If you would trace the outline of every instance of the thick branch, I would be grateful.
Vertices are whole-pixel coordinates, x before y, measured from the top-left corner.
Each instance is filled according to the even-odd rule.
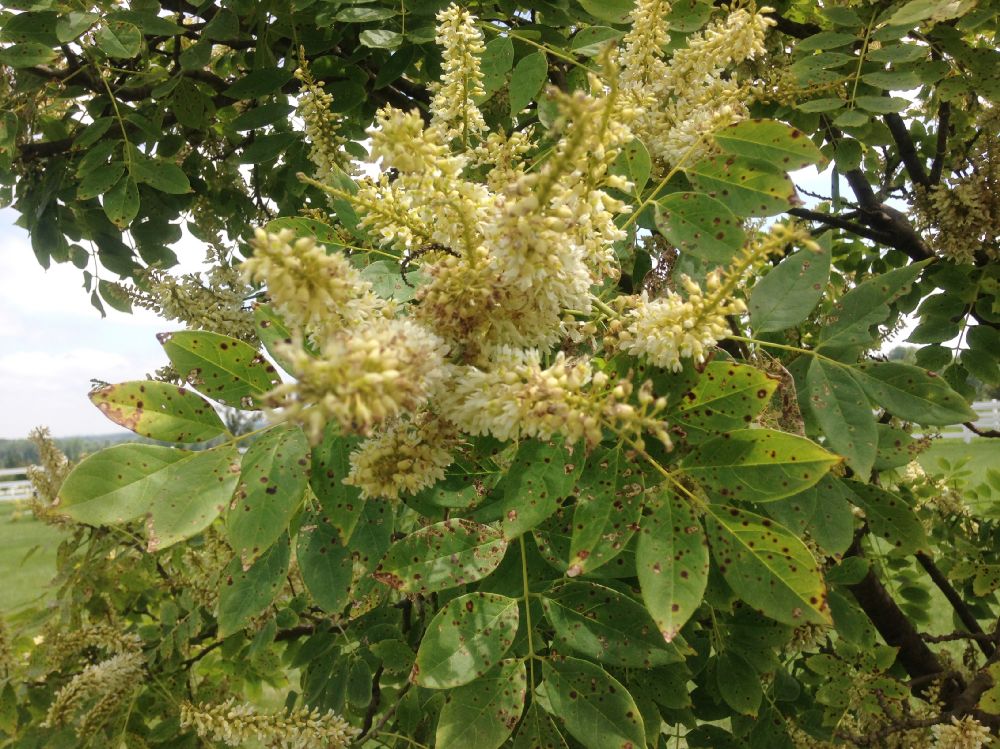
[[[891,244],[893,238],[886,233],[877,231],[858,223],[833,215],[802,208],[794,208],[786,212],[791,215],[808,220],[815,221],[850,232],[883,244]]]
[[[928,180],[930,185],[937,185],[941,179],[946,155],[950,124],[951,107],[949,101],[942,101],[939,106],[938,113],[938,124],[935,154]]]
[[[914,183],[926,186],[930,183],[923,164],[917,152],[913,141],[903,119],[897,113],[889,113],[884,116],[884,120],[897,146],[901,160]]]

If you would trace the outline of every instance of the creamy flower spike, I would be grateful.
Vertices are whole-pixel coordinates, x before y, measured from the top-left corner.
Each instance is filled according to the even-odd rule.
[[[255,741],[274,749],[310,749],[317,747],[336,749],[349,746],[360,731],[349,724],[331,710],[324,713],[314,708],[301,708],[273,713],[261,713],[254,706],[231,699],[219,704],[194,704],[184,701],[180,707],[180,720],[182,727],[195,729],[199,737],[219,742],[232,747],[241,747]]]
[[[445,477],[445,470],[453,461],[451,451],[457,443],[457,429],[439,419],[424,416],[416,421],[398,422],[365,441],[350,457],[351,470],[344,483],[359,487],[364,498],[398,499],[401,494],[413,494],[433,485]]]
[[[310,143],[310,158],[317,167],[317,177],[323,183],[334,184],[337,176],[344,172],[353,173],[350,159],[346,157],[343,147],[347,140],[338,135],[339,119],[332,111],[333,98],[324,88],[323,81],[315,81],[307,67],[303,66],[295,71],[295,76],[302,84],[297,103],[297,112],[302,117],[306,135]],[[302,53],[300,59],[306,56]]]
[[[484,39],[471,14],[456,4],[451,4],[437,14],[438,26],[436,41],[442,48],[442,79],[434,88],[434,94],[430,106],[433,124],[443,126],[449,138],[458,138],[465,146],[474,138],[479,138],[487,129],[481,112],[474,101],[485,95],[479,57],[485,52]]]
[[[315,356],[304,349],[300,342],[287,346],[285,352],[297,382],[280,385],[268,395],[268,405],[273,409],[282,409],[282,416],[303,422],[313,441],[318,441],[327,422],[332,419],[338,422],[345,431],[366,434],[385,421],[420,408],[443,378],[446,349],[439,338],[418,324],[405,319],[380,319],[350,331],[335,333],[319,343],[320,352]]]
[[[258,282],[266,281],[270,299],[289,325],[320,337],[367,321],[379,312],[382,303],[372,290],[371,284],[360,276],[360,272],[339,252],[329,253],[311,237],[296,238],[289,228],[272,235],[258,228],[251,243],[254,254],[241,265],[244,275],[249,281]]]

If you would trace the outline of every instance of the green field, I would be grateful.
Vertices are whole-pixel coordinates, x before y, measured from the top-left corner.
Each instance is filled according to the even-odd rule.
[[[17,507],[15,502],[0,502],[0,580],[4,581],[0,589],[0,614],[10,614],[29,603],[41,601],[52,594],[48,585],[55,572],[55,562],[56,550],[62,535],[60,531],[34,519],[29,510],[22,510],[19,518],[13,520]]]

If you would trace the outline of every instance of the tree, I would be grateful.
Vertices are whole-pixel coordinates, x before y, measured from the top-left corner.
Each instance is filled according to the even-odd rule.
[[[108,417],[144,436],[175,445],[117,445],[42,484],[39,515],[68,527],[58,606],[17,625],[0,711],[9,746],[75,746],[112,738],[131,746],[263,745],[284,746],[983,746],[999,728],[996,521],[988,506],[1000,483],[994,470],[980,483],[928,475],[915,460],[932,428],[972,421],[970,378],[998,382],[997,8],[933,2],[718,7],[697,1],[561,2],[445,4],[147,4],[85,13],[54,5],[7,16],[0,59],[10,67],[4,119],[11,191],[40,258],[99,264],[121,279],[89,277],[109,305],[145,304],[191,327],[160,337],[169,363],[156,380],[100,386],[90,396]],[[213,248],[209,276],[170,277],[168,244],[182,220]],[[909,313],[917,316],[915,365],[884,358],[878,347]],[[272,415],[273,424],[233,437],[210,404]],[[829,197],[798,191],[790,173],[814,165],[832,176]],[[185,449],[222,436],[219,447]]]

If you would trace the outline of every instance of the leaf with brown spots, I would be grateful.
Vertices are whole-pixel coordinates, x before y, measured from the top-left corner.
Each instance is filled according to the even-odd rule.
[[[840,459],[809,440],[795,435],[768,429],[746,429],[731,432],[698,445],[681,463],[682,470],[707,490],[728,500],[755,502],[773,501],[800,492],[818,482]]]
[[[898,362],[863,362],[851,370],[872,401],[898,418],[919,424],[941,426],[977,420],[979,416],[959,393],[952,389],[944,378],[915,366]]]
[[[686,431],[688,442],[700,442],[723,433],[744,428],[751,423],[767,406],[778,384],[778,380],[751,366],[720,361],[714,361],[707,364],[690,390],[677,399],[673,408],[664,418],[670,423],[674,423]]]
[[[664,492],[641,522],[636,560],[639,583],[646,608],[652,616],[663,639],[669,643],[675,638],[684,624],[700,606],[707,586],[709,569],[709,551],[703,528],[690,504],[671,492]]]
[[[571,558],[570,551],[574,529],[574,505],[566,504],[532,531],[540,556],[561,573],[565,574],[569,567],[567,560]],[[635,535],[633,535],[628,544],[607,563],[587,573],[587,577],[597,579],[635,577]]]
[[[436,749],[497,749],[507,740],[520,719],[524,708],[527,686],[526,668],[523,660],[503,660],[488,673],[472,682],[455,689],[448,694],[437,725],[435,743]]]
[[[394,544],[373,573],[377,580],[403,593],[427,594],[478,581],[492,573],[501,562],[507,549],[507,542],[496,528],[462,519],[450,519],[420,529]]]
[[[800,397],[819,425],[831,449],[844,457],[847,463],[858,476],[865,478],[870,476],[877,452],[878,432],[875,419],[869,399],[848,368],[816,356],[810,363],[806,378],[806,386]]]
[[[612,666],[648,668],[684,661],[684,657],[676,647],[666,644],[655,622],[641,604],[614,589],[594,583],[581,581],[567,581],[548,591],[542,599],[543,610],[556,631],[554,642],[560,650],[568,649]]]
[[[305,585],[316,604],[325,611],[332,614],[340,614],[349,601],[354,573],[354,562],[350,549],[342,544],[339,533],[324,512],[306,513],[298,532],[296,551],[296,559]]]
[[[746,234],[739,219],[720,201],[703,193],[693,192],[675,192],[658,200],[655,220],[658,231],[682,252],[715,264],[728,265],[746,242]]]
[[[704,516],[713,557],[718,568],[729,585],[743,600],[766,616],[780,622],[795,625],[806,623],[832,624],[826,600],[826,585],[813,555],[803,543],[787,529],[770,519],[732,507],[709,505]]]
[[[290,520],[301,504],[306,490],[309,461],[308,441],[300,427],[286,424],[273,427],[258,437],[243,456],[241,481],[231,507],[225,518],[225,534],[231,546],[246,567],[287,531]]]
[[[795,188],[788,175],[771,163],[724,154],[707,156],[683,170],[697,189],[722,202],[739,217],[761,217],[770,216],[783,212],[798,202]]]
[[[563,721],[567,731],[587,749],[641,749],[646,746],[642,718],[633,698],[621,683],[597,665],[581,659],[554,656],[543,662],[542,669],[544,682],[537,688],[542,695],[541,703],[546,710]]]
[[[270,306],[257,304],[254,308],[253,314],[255,332],[268,353],[285,371],[291,373],[293,369],[283,349],[284,345],[292,343],[292,337],[283,320]]]
[[[446,689],[460,686],[480,678],[499,661],[512,645],[519,625],[519,600],[500,595],[480,592],[467,594],[453,599],[437,613],[428,625],[419,647],[411,679],[419,686],[435,689]]]
[[[191,443],[203,442],[228,432],[211,404],[191,390],[168,383],[151,380],[141,380],[110,385],[91,391],[89,398],[110,420],[148,438],[164,442]]]
[[[349,454],[361,442],[358,437],[340,435],[339,425],[332,421],[326,427],[322,441],[312,449],[309,481],[311,488],[330,523],[339,531],[342,543],[348,543],[361,516],[365,503],[358,488],[343,483],[350,470]]]
[[[552,718],[541,709],[537,702],[533,702],[528,709],[517,731],[512,749],[568,749],[566,742]]]
[[[929,542],[922,524],[910,506],[899,496],[877,486],[853,481],[839,480],[840,484],[849,490],[849,500],[864,511],[872,534],[886,541],[893,549],[893,554],[908,555],[929,549]]]
[[[173,366],[185,381],[208,397],[238,409],[249,410],[259,409],[261,397],[281,382],[273,365],[247,343],[231,337],[207,331],[181,331],[170,333],[162,333],[157,336]]]
[[[816,145],[802,132],[788,125],[774,120],[750,119],[726,127],[713,133],[716,143],[724,150],[730,153],[770,163],[785,171],[793,171],[811,165],[818,165],[820,172],[824,168],[827,160]]]
[[[82,460],[67,477],[60,490],[57,510],[77,521],[91,525],[119,524],[145,516],[148,540],[151,549],[163,548],[198,533],[208,526],[229,503],[239,476],[239,456],[234,445],[225,445],[209,450],[194,452],[156,445],[124,444],[105,449]]]
[[[785,258],[754,285],[748,304],[753,329],[758,333],[784,330],[802,323],[816,307],[826,290],[831,268],[831,243],[827,234],[819,240],[817,250],[803,248]]]
[[[739,653],[727,648],[717,656],[714,669],[719,693],[727,704],[739,713],[752,716],[756,716],[763,698],[763,691],[761,685],[761,676]]]
[[[284,585],[290,558],[290,544],[287,534],[276,543],[248,569],[244,571],[240,558],[234,558],[222,572],[218,609],[219,638],[224,638],[244,628],[254,616],[258,615],[267,608]]]
[[[573,514],[573,526],[566,575],[572,577],[589,573],[608,563],[622,552],[635,532],[640,517],[644,488],[644,476],[624,454],[621,447],[596,451],[586,458],[584,469],[573,491],[576,499]]]

